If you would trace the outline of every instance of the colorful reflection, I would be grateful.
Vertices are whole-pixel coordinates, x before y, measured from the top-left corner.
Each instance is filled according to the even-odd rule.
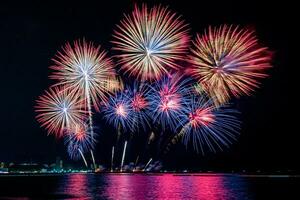
[[[177,174],[156,174],[154,175],[110,175],[106,176],[108,185],[104,188],[103,197],[110,199],[122,199],[126,200],[137,199],[157,199],[161,200],[170,199],[180,199],[184,200],[189,199],[216,200],[223,199],[243,199],[243,197],[249,197],[245,186],[241,178],[216,175],[211,175],[201,174],[201,176],[193,174],[175,175]]]
[[[132,200],[133,199],[146,199],[150,197],[151,197],[151,192],[147,192],[154,189],[152,186],[152,177],[148,176],[133,175],[127,174],[129,175],[111,175],[107,176],[107,184],[108,184],[103,194],[105,198],[112,199]]]
[[[252,199],[247,185],[245,179],[237,176],[206,174],[122,174],[101,174],[97,175],[93,174],[71,174],[65,176],[62,183],[60,183],[60,189],[57,190],[56,195],[62,196],[68,199],[84,200],[95,199],[109,199],[132,200],[143,200],[147,199],[154,200],[183,200],[192,199],[211,200]]]
[[[74,199],[81,200],[86,199],[86,197],[90,196],[88,188],[89,181],[88,180],[88,176],[84,174],[73,174],[71,175],[67,175],[67,178],[63,180],[65,180],[65,181],[63,193],[66,194],[67,194],[74,198],[71,199]]]

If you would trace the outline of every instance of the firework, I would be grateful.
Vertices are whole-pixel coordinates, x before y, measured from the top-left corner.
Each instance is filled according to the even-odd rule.
[[[135,162],[133,170],[133,173],[136,169],[136,167],[138,163],[139,159],[139,155],[138,155]]]
[[[61,81],[57,84],[62,84],[84,96],[85,100],[85,104],[87,108],[89,116],[89,124],[92,136],[94,135],[93,131],[92,110],[91,106],[94,105],[95,110],[99,111],[100,102],[99,99],[104,103],[107,99],[106,94],[112,89],[107,86],[111,86],[111,82],[115,79],[115,72],[113,68],[112,60],[107,56],[105,51],[100,50],[100,46],[94,46],[93,43],[87,43],[84,39],[82,43],[79,40],[74,42],[73,46],[68,43],[62,48],[62,52],[59,52],[53,60],[55,65],[51,67],[54,71],[50,78],[55,79]]]
[[[167,8],[160,6],[156,6],[150,9],[144,4],[141,9],[136,5],[131,15],[125,15],[125,17],[117,27],[113,34],[114,40],[111,42],[116,46],[112,48],[120,52],[119,56],[121,68],[130,74],[135,76],[142,80],[146,80],[159,79],[163,74],[167,74],[171,69],[176,70],[180,67],[177,62],[178,60],[182,60],[187,49],[189,39],[187,26],[183,20],[177,14],[172,12]]]
[[[96,170],[97,166],[96,167],[95,158],[94,158],[93,150],[92,149],[90,149],[90,154],[91,154],[92,160],[93,161],[94,168]],[[94,138],[94,135],[93,136],[92,138]],[[94,133],[93,133],[94,134]]]
[[[110,77],[106,83],[108,85],[105,85],[105,87],[109,93],[115,93],[115,92],[124,90],[124,86],[123,82],[120,77],[112,77],[111,79]]]
[[[209,27],[207,32],[203,35],[197,35],[196,40],[191,51],[193,55],[189,56],[192,67],[186,71],[197,79],[208,94],[215,97],[214,99],[216,104],[220,105],[228,101],[232,95],[236,97],[243,95],[250,95],[253,90],[259,86],[259,79],[267,76],[265,72],[270,66],[271,57],[269,52],[266,47],[261,47],[253,31],[246,29],[239,28],[238,26],[228,26],[224,25],[217,28]]]
[[[114,155],[114,145],[112,148],[111,161],[111,173],[113,171],[113,167]]]
[[[53,60],[55,65],[49,67],[55,71],[50,76],[51,79],[59,80],[59,84],[65,85],[73,90],[81,93],[85,97],[87,105],[93,104],[97,111],[100,105],[98,98],[103,101],[107,100],[107,87],[109,81],[114,78],[115,74],[112,61],[108,56],[107,58],[106,51],[100,50],[100,46],[94,46],[93,43],[87,43],[84,39],[82,43],[79,39],[72,46],[69,42],[62,48],[62,52],[58,52],[56,56]]]
[[[35,106],[35,110],[37,113],[36,117],[41,126],[46,128],[49,134],[53,134],[58,137],[63,136],[65,130],[71,127],[85,119],[87,114],[84,108],[84,101],[79,97],[77,93],[73,92],[74,91],[67,90],[61,87],[54,87],[46,91],[44,95],[40,96],[37,101],[37,105]]]
[[[236,116],[238,113],[236,110],[232,109],[225,105],[221,107],[216,107],[212,100],[208,98],[204,95],[198,97],[192,96],[186,103],[186,107],[184,116],[181,116],[182,124],[184,125],[179,134],[183,136],[183,141],[186,146],[192,141],[194,149],[199,153],[199,149],[203,155],[207,147],[211,151],[216,153],[216,149],[222,150],[222,146],[228,147],[236,138],[239,133],[240,127],[240,123]]]
[[[126,150],[127,146],[127,142],[126,140],[124,146],[123,151],[121,163],[121,168],[120,169],[122,173],[122,171],[125,158]]]
[[[94,147],[96,142],[95,138],[95,134],[93,135],[92,136],[90,128],[87,124],[83,123],[79,123],[74,126],[70,128],[67,130],[67,134],[65,139],[65,143],[68,147],[68,153],[71,159],[78,160],[81,156],[84,160],[86,159],[82,155],[90,150],[91,154],[93,160],[94,168],[95,166],[95,162],[92,150]]]
[[[188,93],[189,89],[189,79],[185,79],[175,73],[174,75],[162,78],[162,81],[158,82],[153,86],[152,85],[149,94],[149,102],[151,102],[150,110],[150,114],[154,122],[156,122],[162,125],[164,130],[167,126],[174,131],[180,122],[179,116],[183,113],[185,99]]]
[[[81,157],[84,162],[85,166],[88,167],[88,165],[86,159],[82,150],[80,146],[77,146],[79,145],[72,142],[69,142],[67,147],[68,151],[67,149],[69,155],[71,159],[77,160]]]
[[[146,170],[149,165],[152,161],[152,159],[151,157],[145,166],[143,170],[144,172]]]
[[[108,123],[113,125],[116,129],[120,129],[120,125],[125,130],[129,128],[131,131],[133,128],[134,120],[134,116],[132,108],[130,103],[130,99],[123,93],[125,92],[118,92],[113,97],[112,95],[107,104],[103,109],[104,118],[106,119]]]
[[[133,118],[134,122],[132,126],[134,130],[139,130],[140,124],[144,129],[149,125],[149,121],[148,112],[147,111],[149,107],[149,103],[147,98],[149,90],[144,84],[140,85],[134,82],[133,87],[127,87],[125,94],[128,98],[129,99],[133,114]]]
[[[148,145],[155,140],[155,136],[154,132],[151,132],[148,139]]]

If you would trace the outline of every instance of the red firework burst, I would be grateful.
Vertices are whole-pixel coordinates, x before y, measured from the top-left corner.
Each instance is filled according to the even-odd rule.
[[[135,112],[138,112],[143,109],[147,107],[148,105],[148,103],[146,99],[139,93],[135,94],[131,102],[132,107]]]
[[[210,107],[202,109],[196,109],[194,112],[190,113],[189,114],[189,122],[193,128],[196,128],[202,126],[207,126],[215,121],[215,117],[211,111],[213,109]]]

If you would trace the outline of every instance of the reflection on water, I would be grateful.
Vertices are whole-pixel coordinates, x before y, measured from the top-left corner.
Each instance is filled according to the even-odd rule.
[[[64,179],[62,179],[63,182],[61,183],[60,188],[63,192],[63,193],[68,194],[74,195],[76,197],[83,197],[87,196],[90,192],[90,188],[91,188],[89,184],[90,178],[88,178],[88,176],[81,174],[72,174],[74,175],[69,175]]]
[[[299,178],[279,177],[243,176],[236,175],[212,174],[137,174],[69,174],[67,175],[48,175],[20,176],[0,176],[0,199],[71,199],[75,200],[104,199],[140,200],[149,199],[180,199],[201,199],[205,200],[250,199],[299,199],[298,187],[300,182]]]
[[[73,174],[66,177],[61,184],[57,192],[60,193],[71,194],[74,199],[119,199],[130,200],[135,199],[139,200],[146,199],[176,199],[180,200],[193,199],[215,200],[224,199],[250,199],[250,195],[247,189],[246,183],[240,177],[218,176],[211,175],[203,176],[194,176],[196,175],[183,176],[170,174],[160,175],[138,175],[140,174],[132,175],[131,174],[125,175],[118,174],[112,175],[97,175]]]

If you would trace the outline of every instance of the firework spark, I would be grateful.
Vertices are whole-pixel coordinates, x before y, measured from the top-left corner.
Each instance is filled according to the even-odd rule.
[[[154,122],[157,122],[161,124],[164,129],[167,125],[174,131],[180,121],[179,116],[182,115],[185,99],[189,90],[189,79],[185,79],[177,74],[173,74],[175,75],[169,77],[165,77],[162,81],[158,82],[153,86],[151,86],[151,90],[149,94],[149,102],[151,102],[150,110],[150,114]]]
[[[84,39],[82,43],[78,39],[72,46],[69,42],[62,48],[62,52],[58,52],[56,56],[53,60],[55,65],[49,67],[55,71],[50,76],[51,79],[59,80],[59,84],[65,85],[71,89],[81,93],[85,98],[87,102],[87,106],[91,106],[88,104],[93,104],[96,110],[99,110],[100,102],[98,98],[102,101],[106,101],[107,97],[106,95],[108,90],[107,85],[111,84],[109,83],[115,76],[115,72],[113,66],[112,60],[108,57],[106,51],[100,50],[100,46],[94,46],[93,43],[87,43]]]
[[[186,106],[185,113],[180,119],[184,125],[180,133],[183,137],[184,144],[187,146],[192,139],[194,149],[199,153],[199,149],[203,155],[207,147],[211,152],[216,152],[217,148],[221,150],[223,146],[228,147],[236,138],[239,133],[240,127],[240,123],[236,116],[238,112],[224,105],[221,107],[216,107],[212,100],[208,98],[204,95],[198,97],[192,96],[191,99],[186,102]]]
[[[83,123],[79,123],[74,126],[70,128],[67,130],[67,134],[65,140],[65,144],[68,145],[68,152],[71,159],[77,160],[79,159],[81,155],[80,156],[81,152],[83,154],[94,148],[96,142],[95,137],[95,132],[93,136],[92,137],[91,131],[88,125]]]
[[[46,128],[49,134],[53,134],[58,137],[60,137],[64,135],[65,130],[71,127],[80,122],[86,118],[87,113],[84,108],[84,100],[80,99],[77,93],[65,89],[61,87],[54,87],[46,91],[44,95],[40,96],[37,101],[37,105],[35,106],[35,110],[37,113],[36,117],[41,126]]]
[[[189,56],[192,67],[186,71],[198,80],[209,95],[213,96],[216,104],[221,105],[229,100],[232,95],[236,97],[243,95],[250,95],[259,84],[259,79],[267,76],[265,72],[270,66],[271,57],[269,52],[266,47],[261,47],[253,31],[246,29],[242,29],[237,26],[228,26],[224,25],[217,28],[209,27],[207,32],[203,35],[197,35],[195,43],[193,42],[194,46],[191,50],[192,54],[193,55]]]
[[[112,44],[117,45],[113,48],[121,53],[116,57],[120,58],[120,64],[122,69],[123,69],[131,75],[135,75],[142,80],[146,80],[159,79],[162,75],[167,74],[171,69],[176,70],[180,67],[177,62],[178,60],[182,60],[188,46],[189,39],[187,26],[183,20],[177,14],[172,12],[167,8],[160,6],[156,6],[150,9],[144,4],[141,9],[136,5],[131,15],[125,15],[125,17],[120,23],[114,32]]]

